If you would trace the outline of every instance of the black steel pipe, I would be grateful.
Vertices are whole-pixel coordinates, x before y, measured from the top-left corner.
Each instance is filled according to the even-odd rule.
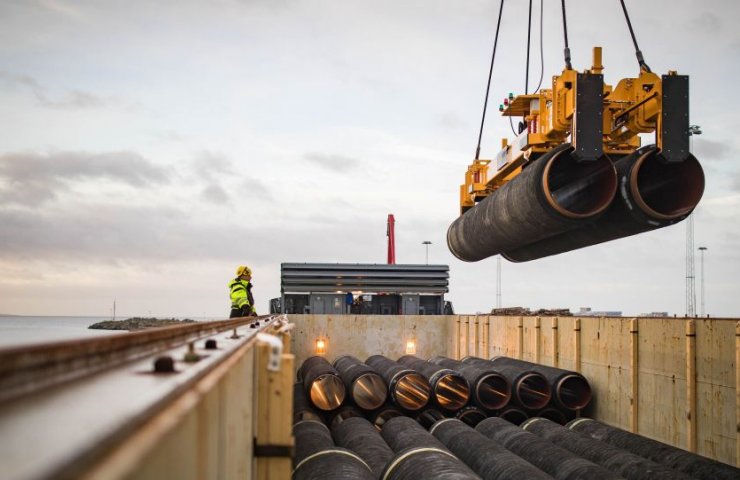
[[[573,419],[573,413],[569,411],[567,413],[571,415],[571,419],[564,411],[560,409],[554,408],[547,408],[538,412],[534,417],[538,417],[546,419],[556,423],[560,425],[565,425],[569,421]]]
[[[346,393],[345,385],[342,381],[336,369],[324,358],[320,356],[313,356],[304,361],[297,373],[298,378],[303,384],[307,396],[316,408],[323,411],[330,411],[336,409],[343,403]]]
[[[382,471],[394,455],[393,451],[382,438],[379,432],[374,425],[364,418],[357,417],[355,418],[349,418],[332,428],[332,435],[337,445],[348,449],[354,452],[364,460],[371,469],[376,478],[379,478]]]
[[[336,426],[342,423],[346,420],[350,418],[363,417],[363,413],[359,410],[353,406],[349,405],[344,405],[333,411],[328,415],[328,420],[327,422],[330,429],[332,429]]]
[[[591,480],[595,479],[604,480],[611,479],[615,480],[621,477],[594,463],[578,456],[552,443],[507,422],[501,418],[491,417],[481,422],[476,426],[476,430],[495,441],[541,470],[558,479],[579,480]]]
[[[472,399],[475,404],[488,411],[494,411],[502,408],[511,400],[511,385],[508,380],[504,376],[492,369],[475,364],[468,364],[442,356],[435,356],[428,361],[444,367],[459,372],[469,383],[473,392]]]
[[[323,415],[313,408],[307,397],[302,383],[294,383],[293,412],[293,424],[303,420],[316,420],[322,422],[324,420]]]
[[[471,427],[475,427],[478,423],[488,417],[485,411],[475,406],[466,406],[455,413],[455,418],[460,420]]]
[[[497,416],[502,419],[503,419],[512,424],[516,425],[520,425],[525,421],[530,418],[526,411],[516,408],[508,408],[501,411]]]
[[[406,355],[399,358],[398,362],[421,373],[428,381],[431,386],[434,398],[438,406],[449,411],[456,411],[465,406],[468,402],[470,398],[470,388],[467,380],[459,373],[455,371],[427,361],[413,355]]]
[[[523,408],[530,410],[538,410],[543,408],[548,404],[551,399],[551,388],[546,378],[541,374],[530,369],[523,369],[518,367],[500,364],[495,366],[491,361],[481,358],[468,356],[462,359],[462,363],[482,366],[480,367],[490,369],[502,375],[508,380],[512,387],[512,401]]]
[[[438,421],[447,418],[443,413],[438,410],[431,408],[427,408],[415,417],[416,420],[423,428],[428,430],[433,425]]]
[[[593,222],[578,229],[541,240],[503,253],[504,257],[513,262],[521,262],[561,253],[609,241],[672,225],[685,219],[698,204],[703,194],[705,183],[703,170],[697,159],[692,155],[682,162],[667,163],[663,161],[656,145],[649,145],[615,161],[620,190],[605,213]]]
[[[607,425],[592,419],[581,418],[568,423],[566,427],[581,434],[600,441],[625,450],[666,466],[700,480],[737,480],[740,476],[740,469],[648,438]]]
[[[580,434],[565,427],[543,418],[532,418],[522,424],[521,428],[537,435],[564,449],[604,467],[628,480],[691,480],[690,476],[681,473],[666,466],[644,458],[640,456]]]
[[[461,460],[485,480],[545,480],[553,478],[489,438],[457,419],[444,419],[434,424],[429,431]]]
[[[578,372],[566,370],[502,356],[491,358],[491,363],[495,366],[509,366],[522,369],[527,369],[538,373],[547,379],[553,393],[552,397],[558,407],[570,410],[577,410],[585,408],[590,402],[592,397],[592,392],[589,384],[585,377]]]
[[[455,480],[479,479],[480,478],[439,441],[415,421],[407,417],[397,417],[388,421],[381,431],[381,435],[396,454],[390,461],[384,470],[381,478],[389,480],[414,480],[440,478]]]
[[[513,179],[505,184],[453,222],[446,233],[449,250],[458,258],[465,261],[477,261],[498,254],[511,251],[529,244],[573,229],[594,219],[609,207],[617,188],[617,179],[615,169],[608,157],[603,156],[595,161],[579,162],[572,155],[573,147],[564,143],[532,161]]]
[[[388,386],[389,396],[396,405],[408,411],[417,411],[425,407],[431,397],[431,387],[425,377],[418,372],[388,358],[381,355],[374,355],[367,358],[365,363],[382,376]]]
[[[335,446],[329,429],[322,423],[314,421],[303,421],[293,425],[293,431],[295,438],[295,447],[293,480],[343,480],[347,479],[372,480],[376,478],[367,464],[355,453],[347,449]]]
[[[333,364],[338,372],[349,392],[349,396],[357,407],[366,410],[373,410],[379,408],[385,403],[388,392],[388,388],[381,376],[370,367],[355,357],[348,355],[344,355],[336,358]]]
[[[385,423],[392,418],[405,415],[402,411],[392,404],[387,403],[375,411],[366,413],[366,417],[379,431]]]

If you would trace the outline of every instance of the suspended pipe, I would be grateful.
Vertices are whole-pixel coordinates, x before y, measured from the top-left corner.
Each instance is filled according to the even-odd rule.
[[[470,396],[470,388],[468,382],[462,375],[455,371],[426,361],[413,355],[406,355],[399,358],[398,362],[416,370],[426,378],[431,386],[435,401],[439,407],[449,411],[457,411],[468,403]]]
[[[490,361],[476,357],[469,356],[462,359],[462,362],[466,364],[477,365],[481,367],[495,371],[505,377],[509,382],[512,387],[512,398],[515,403],[523,408],[531,410],[538,410],[544,408],[549,402],[551,398],[551,388],[546,378],[541,374],[532,370],[503,364],[495,365]]]
[[[578,410],[584,408],[590,403],[592,396],[592,392],[589,384],[585,377],[578,372],[566,370],[502,356],[491,358],[491,363],[495,366],[509,366],[522,369],[527,369],[541,374],[548,382],[553,393],[553,399],[558,407],[570,410]]]
[[[351,355],[345,355],[337,358],[333,363],[334,367],[339,373],[341,378],[348,390],[349,396],[357,407],[366,410],[373,410],[380,407],[385,403],[388,392],[388,388],[381,376],[370,367]]]
[[[697,159],[692,155],[682,162],[664,162],[655,145],[649,145],[614,161],[620,188],[616,197],[605,213],[593,222],[573,231],[544,239],[503,253],[504,257],[513,262],[522,262],[557,254],[629,236],[675,224],[686,218],[698,204],[703,194],[705,183],[703,170]]]
[[[642,436],[609,426],[595,420],[585,418],[581,418],[568,423],[566,427],[581,434],[600,441],[625,450],[666,466],[700,480],[728,480],[740,478],[740,469]]]
[[[534,242],[566,232],[594,219],[609,207],[617,188],[617,179],[615,169],[608,157],[603,156],[595,161],[579,162],[572,155],[573,148],[568,144],[562,144],[529,163],[519,174],[455,220],[450,226],[447,233],[447,241],[450,251],[459,259],[472,262],[519,248]]]
[[[529,415],[524,411],[520,409],[514,408],[507,408],[499,413],[498,417],[512,424],[517,425],[521,424],[528,419],[529,419]]]
[[[505,448],[459,420],[455,419],[443,419],[432,426],[430,432],[461,460],[485,480],[544,480],[553,478]]]
[[[295,438],[295,445],[294,466],[292,480],[343,480],[347,479],[372,480],[376,478],[367,464],[353,452],[347,449],[335,446],[330,432],[324,424],[314,421],[303,421],[293,425],[293,431]]]
[[[382,438],[379,432],[374,425],[364,418],[357,417],[353,418],[349,418],[332,428],[332,435],[337,445],[348,449],[354,452],[364,460],[372,471],[376,478],[379,478],[382,471],[394,455],[393,451]]]
[[[366,414],[366,417],[379,431],[385,423],[392,418],[398,416],[402,416],[405,414],[392,404],[387,403],[375,411]]]
[[[363,417],[363,413],[359,410],[353,406],[349,405],[344,405],[329,414],[328,419],[328,426],[332,429],[336,426],[342,423],[346,420],[350,418]]]
[[[492,369],[474,364],[468,364],[442,356],[437,356],[430,359],[429,362],[445,367],[458,372],[467,380],[471,387],[473,393],[472,400],[480,407],[488,411],[498,410],[504,407],[511,399],[511,385],[505,377]]]
[[[486,412],[477,407],[473,406],[466,406],[461,409],[455,414],[455,418],[460,420],[471,427],[475,427],[478,423],[488,417]]]
[[[366,359],[365,363],[382,376],[388,386],[389,395],[393,402],[403,409],[410,411],[417,411],[423,408],[428,403],[431,393],[431,387],[426,379],[418,372],[381,355],[374,355]]]
[[[320,356],[312,356],[304,361],[297,373],[298,379],[303,383],[306,394],[314,406],[318,409],[324,411],[330,411],[336,409],[343,403],[346,393],[345,386],[338,374],[337,370],[324,358]]]
[[[396,417],[387,422],[381,432],[382,437],[396,454],[390,461],[380,477],[385,480],[414,480],[440,478],[459,480],[478,479],[480,478],[452,453],[438,440],[416,422],[408,417]]]
[[[689,476],[681,473],[666,466],[646,459],[640,456],[583,435],[543,418],[533,418],[523,423],[521,428],[537,435],[564,449],[604,467],[628,480],[692,480]]]
[[[559,479],[578,480],[608,479],[615,480],[621,477],[598,465],[582,458],[552,443],[496,417],[492,417],[483,421],[476,426],[476,430],[500,444],[509,450],[548,474]]]
[[[303,420],[315,420],[323,423],[323,416],[313,408],[307,397],[302,383],[295,383],[293,393],[293,424]]]

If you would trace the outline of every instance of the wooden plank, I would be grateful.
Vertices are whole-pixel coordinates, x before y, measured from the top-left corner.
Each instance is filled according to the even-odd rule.
[[[559,344],[558,325],[559,321],[558,317],[554,317],[552,321],[552,328],[551,326],[552,334],[552,364],[555,368],[559,366]]]
[[[581,319],[577,318],[575,321],[573,330],[574,334],[573,340],[574,350],[574,370],[580,373],[582,369],[581,366]]]
[[[523,317],[518,317],[517,329],[517,356],[516,358],[520,359],[524,359],[524,321]]]
[[[736,397],[735,401],[736,405],[736,466],[740,467],[740,322],[737,322],[735,326],[735,351],[736,355],[735,366],[735,373],[736,377],[735,381]]]
[[[269,446],[290,447],[295,443],[292,436],[293,370],[294,356],[290,354],[283,354],[279,371],[267,370],[272,347],[265,343],[258,343],[255,349],[256,360],[255,367],[257,378],[255,424],[256,422],[255,443],[256,447]],[[284,457],[255,457],[256,478],[262,480],[287,480],[291,479],[292,459],[289,455]]]
[[[534,363],[540,363],[541,334],[541,317],[535,317],[534,334],[534,340],[533,353]]]
[[[637,433],[638,429],[639,393],[639,386],[638,382],[639,374],[639,355],[638,351],[639,345],[638,339],[639,329],[638,318],[633,318],[630,322],[630,351],[631,349],[630,362],[631,392],[630,405],[630,431]]]
[[[696,329],[694,320],[691,319],[686,322],[686,385],[687,389],[686,400],[687,442],[686,449],[691,452],[696,452],[697,433],[696,390]]]

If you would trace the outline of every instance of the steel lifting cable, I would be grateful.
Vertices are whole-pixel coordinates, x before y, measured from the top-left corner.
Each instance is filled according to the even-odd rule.
[[[540,45],[540,49],[541,69],[540,76],[537,88],[535,89],[535,93],[539,91],[541,87],[544,76],[544,60],[543,37],[543,4],[544,0],[540,0],[540,30],[539,35]]]
[[[531,30],[532,16],[532,0],[529,0],[528,24],[527,47],[526,61],[525,78],[525,87],[524,91],[525,95],[529,93],[528,90],[529,73],[530,61]]]
[[[491,83],[493,67],[495,58],[498,39],[502,15],[504,0],[501,0],[493,48],[490,66],[487,86],[484,103],[476,151],[475,158],[477,160],[479,159],[482,136],[485,120],[488,101]]]
[[[569,49],[567,28],[565,0],[561,0],[562,10],[563,27],[565,48],[564,49],[564,56],[566,68],[568,70],[572,70],[570,49]]]
[[[638,45],[636,38],[629,16],[624,0],[620,0],[622,8],[624,12],[625,17],[636,52],[636,56],[639,64],[642,69],[649,73],[651,72],[649,67],[644,60],[643,55]]]

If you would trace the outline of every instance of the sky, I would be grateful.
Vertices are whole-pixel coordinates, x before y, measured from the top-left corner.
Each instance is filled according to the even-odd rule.
[[[446,246],[446,229],[459,213],[459,186],[475,152],[499,1],[360,0],[271,0],[129,1],[0,0],[0,313],[27,315],[109,315],[115,298],[118,316],[226,317],[229,309],[227,285],[239,264],[251,265],[258,312],[267,313],[269,299],[280,295],[280,262],[386,262],[386,215],[396,215],[397,263],[424,263],[426,241],[430,241],[429,263],[450,265],[450,299],[457,313],[489,312],[496,302],[496,258],[466,264],[452,256]],[[626,1],[646,63],[658,74],[673,70],[691,76],[690,120],[704,131],[693,139],[693,150],[706,172],[706,193],[694,214],[696,247],[705,245],[705,312],[713,316],[740,316],[740,138],[733,133],[740,101],[734,91],[740,72],[740,2],[681,0]],[[659,310],[682,316],[685,312],[685,224],[519,265],[502,260],[502,306],[619,310],[630,316]],[[602,46],[606,83],[638,74],[637,60],[618,0],[567,0],[568,33],[574,68],[589,68],[592,46]],[[528,1],[505,1],[481,158],[493,158],[503,137],[512,136],[508,121],[496,114],[501,97],[524,92]],[[544,0],[542,55],[545,69],[540,68],[539,1],[535,0],[529,90],[563,69],[563,40],[559,1]],[[700,257],[696,255],[697,310],[700,314]]]

